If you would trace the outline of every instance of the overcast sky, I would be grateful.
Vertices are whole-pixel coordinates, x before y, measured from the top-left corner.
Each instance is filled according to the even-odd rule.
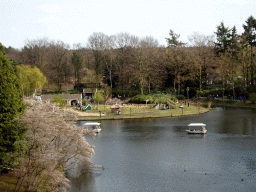
[[[169,36],[170,29],[174,30],[175,33],[180,34],[180,40],[188,42],[187,36],[195,32],[206,35],[212,35],[216,31],[216,27],[222,20],[226,26],[230,27],[236,26],[239,34],[243,32],[242,24],[245,24],[245,20],[251,15],[256,18],[256,0],[157,0],[0,0],[0,42],[7,47],[11,46],[15,48],[20,48],[24,46],[26,39],[32,40],[43,37],[47,37],[52,40],[61,40],[72,47],[73,43],[80,43],[85,46],[88,37],[94,32],[102,32],[108,35],[113,35],[119,32],[126,32],[140,37],[151,36],[158,39],[159,43],[166,46],[166,42],[165,38]]]

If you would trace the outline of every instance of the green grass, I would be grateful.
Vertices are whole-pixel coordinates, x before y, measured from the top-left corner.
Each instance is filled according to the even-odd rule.
[[[10,191],[14,191],[17,179],[13,176],[7,175],[6,176],[0,175],[0,190],[1,192]]]
[[[7,173],[9,174],[4,174],[0,175],[0,191],[3,192],[7,192],[14,191],[17,182],[17,178],[12,174],[14,173]],[[51,182],[48,182],[52,180],[51,177],[44,177],[42,181],[43,182],[39,184],[38,189],[40,189],[42,191],[49,191],[53,188],[49,185],[44,185]],[[20,191],[25,191],[25,181],[20,188]]]
[[[79,120],[89,120],[110,119],[116,119],[135,118],[139,118],[160,117],[174,116],[189,115],[197,114],[207,112],[211,109],[192,105],[188,106],[184,106],[183,113],[182,111],[179,107],[179,104],[175,105],[174,104],[175,109],[160,110],[151,108],[151,105],[147,105],[147,107],[144,103],[143,105],[139,105],[139,107],[133,106],[130,105],[121,107],[121,113],[120,115],[116,115],[116,114],[111,112],[110,105],[104,107],[104,105],[99,105],[97,110],[96,107],[98,106],[93,106],[93,110],[89,111],[86,111],[86,113],[96,113],[100,114],[99,111],[105,112],[106,114],[104,117],[102,114],[101,118],[97,116],[98,117],[89,116],[91,117],[78,117]]]

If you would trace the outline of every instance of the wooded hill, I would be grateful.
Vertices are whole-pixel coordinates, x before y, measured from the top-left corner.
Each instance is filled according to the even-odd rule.
[[[217,28],[214,36],[207,36],[194,33],[189,36],[189,43],[179,42],[179,36],[170,29],[170,37],[166,38],[167,42],[167,47],[161,46],[155,38],[150,36],[141,38],[127,33],[120,33],[109,36],[101,32],[92,34],[88,39],[86,45],[78,44],[74,44],[71,50],[69,45],[61,41],[50,40],[46,38],[42,39],[28,40],[22,49],[18,50],[11,47],[6,48],[6,55],[13,60],[13,65],[24,64],[38,67],[47,78],[49,83],[58,85],[60,90],[62,83],[94,83],[97,85],[102,82],[104,88],[109,87],[112,94],[128,95],[132,96],[138,93],[145,94],[159,91],[164,92],[173,92],[187,96],[186,88],[190,87],[189,96],[194,96],[198,93],[204,94],[203,90],[209,89],[220,91],[219,95],[230,94],[234,96],[245,95],[254,90],[255,78],[255,60],[256,20],[251,16],[245,21],[244,28],[244,32],[238,36],[235,26],[230,29],[222,22]]]

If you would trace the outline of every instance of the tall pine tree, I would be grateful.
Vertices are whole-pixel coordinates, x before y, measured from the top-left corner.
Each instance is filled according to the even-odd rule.
[[[167,42],[168,45],[167,46],[168,48],[173,47],[182,46],[186,44],[178,40],[180,36],[179,34],[174,33],[173,29],[172,31],[171,29],[169,33],[170,37],[171,38],[165,38]]]
[[[253,61],[253,47],[255,47],[256,43],[256,19],[252,16],[251,16],[245,21],[246,23],[247,24],[243,25],[244,31],[243,35],[246,37],[246,41],[248,46],[250,46],[251,50],[251,64],[250,68],[251,76],[251,85],[255,84],[254,83],[254,71],[255,69]]]
[[[225,27],[223,22],[220,22],[222,23],[218,26],[217,27],[217,32],[215,32],[215,33],[217,37],[217,42],[215,44],[215,54],[219,56],[220,53],[225,53],[227,51],[230,44],[230,39],[231,35],[230,30],[228,27]]]

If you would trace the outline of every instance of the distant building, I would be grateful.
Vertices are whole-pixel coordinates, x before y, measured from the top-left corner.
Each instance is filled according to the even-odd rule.
[[[97,89],[88,88],[84,88],[82,92],[83,98],[86,99],[91,99],[93,95],[93,94],[96,90]]]
[[[91,99],[93,95],[93,93],[97,91],[97,88],[101,88],[101,84],[99,82],[98,86],[96,83],[78,83],[80,84],[76,84],[74,87],[74,89],[79,91],[82,92],[82,97],[85,99]]]
[[[54,96],[60,96],[64,98],[67,102],[68,105],[70,105],[74,103],[77,103],[82,104],[82,94],[50,94],[46,95],[41,95],[41,100],[44,101],[50,101],[52,100]]]

